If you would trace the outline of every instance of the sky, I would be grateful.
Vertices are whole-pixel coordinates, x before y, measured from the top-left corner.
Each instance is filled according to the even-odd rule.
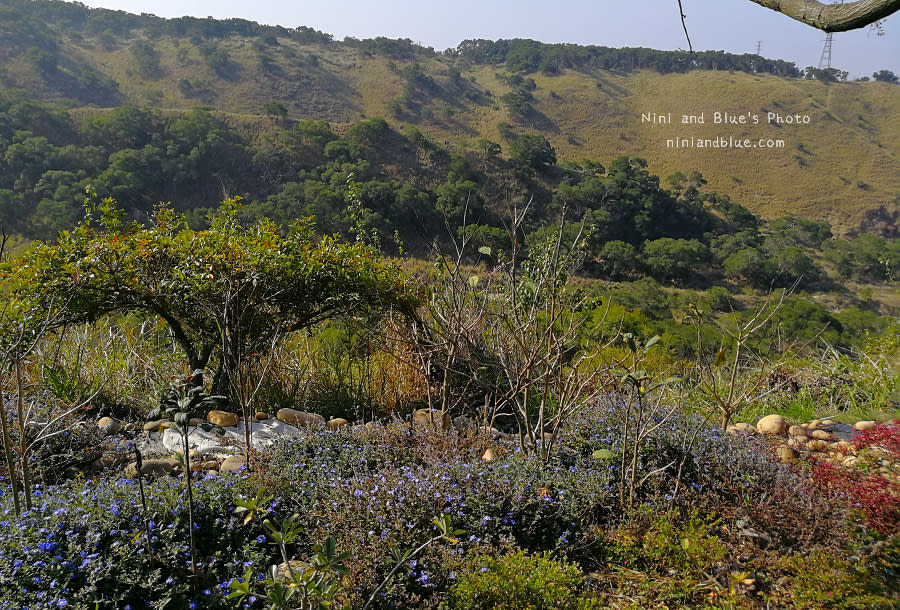
[[[220,0],[87,0],[84,4],[136,13],[150,13],[163,17],[189,16],[224,18],[238,17],[262,23],[288,27],[307,26],[333,35],[336,39],[377,37],[406,38],[439,51],[455,47],[465,39],[531,38],[543,42],[589,44],[615,47],[638,46],[668,50],[688,48],[678,15],[678,0],[565,0],[554,2],[529,0],[399,0],[390,2],[367,0],[340,0],[287,2]],[[793,61],[800,68],[819,65],[826,34],[745,0],[682,0],[694,50],[723,50],[735,53],[756,53],[759,44],[762,56]],[[879,69],[888,69],[900,75],[900,12],[883,21],[880,36],[873,27],[833,35],[832,66],[850,72],[850,77],[870,76]]]

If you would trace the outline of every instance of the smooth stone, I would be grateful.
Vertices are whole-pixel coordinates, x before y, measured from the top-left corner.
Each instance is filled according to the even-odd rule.
[[[858,432],[854,427],[849,424],[837,423],[826,426],[825,430],[831,434],[833,439],[844,441],[850,441],[855,437]]]
[[[780,435],[785,433],[789,427],[783,416],[776,414],[772,414],[766,416],[759,420],[756,427],[759,433],[766,435]]]
[[[108,435],[113,435],[121,431],[123,427],[121,423],[110,417],[103,417],[97,422],[97,426],[103,430]]]
[[[270,419],[270,415],[264,411],[260,411],[255,413],[255,418],[259,421],[264,421]]]
[[[481,459],[484,461],[490,461],[494,460],[495,457],[493,452],[491,448],[488,448],[483,454]]]
[[[232,454],[244,447],[244,422],[239,422],[237,427],[225,428],[223,436],[197,428],[192,429],[188,436],[188,443],[190,448],[198,450],[206,454]],[[270,446],[279,438],[298,438],[303,434],[296,427],[278,420],[269,420],[262,422],[251,422],[250,431],[252,446],[256,449],[263,449]],[[173,429],[166,429],[163,433],[162,441],[166,450],[173,452],[181,451],[183,446],[182,436]]]
[[[866,420],[862,421],[859,421],[854,424],[854,428],[858,431],[865,431],[873,429],[877,424],[877,422],[870,420]]]
[[[779,461],[789,463],[795,462],[799,454],[792,447],[784,446],[779,446],[776,450],[776,455]]]
[[[342,427],[350,425],[349,421],[343,418],[334,418],[326,422],[326,427],[330,430],[334,431]]]
[[[750,424],[746,423],[737,423],[729,426],[726,430],[726,434],[733,436],[740,435],[753,435],[757,434],[757,429]]]
[[[803,426],[793,425],[788,428],[788,434],[792,437],[807,437],[807,430]]]
[[[174,458],[162,458],[160,459],[146,459],[142,460],[141,474],[146,475],[167,475],[172,473],[175,469],[180,467],[178,460]],[[126,465],[125,472],[126,477],[133,478],[137,476],[136,461]]]
[[[414,426],[422,428],[432,428],[436,429],[449,430],[452,425],[452,420],[448,414],[439,410],[426,408],[414,411],[412,421]]]
[[[246,460],[244,456],[230,456],[225,459],[219,467],[219,473],[239,472],[246,467]]]
[[[277,419],[285,423],[300,427],[303,427],[326,424],[324,417],[318,414],[305,412],[287,408],[281,408],[276,415]]]
[[[821,440],[811,440],[806,445],[808,450],[814,452],[820,452],[827,451],[830,445],[827,441]]]
[[[832,440],[832,435],[824,429],[817,429],[812,432],[810,436],[814,439],[821,440]]]
[[[155,420],[145,423],[143,426],[143,430],[146,432],[156,432],[160,431],[162,424],[168,420]]]
[[[233,427],[237,426],[239,419],[236,413],[220,410],[211,410],[207,415],[207,420],[212,424],[223,427]]]

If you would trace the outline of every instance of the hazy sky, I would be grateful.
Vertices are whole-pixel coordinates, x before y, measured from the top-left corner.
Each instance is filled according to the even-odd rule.
[[[464,39],[531,38],[545,42],[565,42],[611,46],[641,46],[659,49],[687,49],[678,15],[677,0],[574,0],[553,2],[530,0],[401,0],[389,2],[368,0],[329,0],[317,2],[253,2],[230,0],[88,0],[87,5],[171,17],[187,15],[218,18],[239,17],[263,23],[293,27],[303,25],[332,34],[337,40],[347,36],[405,38],[439,50],[455,47]],[[736,53],[755,52],[760,41],[762,55],[794,61],[799,68],[818,65],[826,34],[745,0],[683,0],[689,31],[695,50],[724,50]],[[851,77],[870,76],[875,70],[887,68],[900,75],[900,13],[882,23],[883,37],[872,28],[834,35],[832,66],[851,72]]]

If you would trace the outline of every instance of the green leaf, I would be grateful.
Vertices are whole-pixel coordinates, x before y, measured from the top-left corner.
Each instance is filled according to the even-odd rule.
[[[492,252],[491,248],[488,246],[483,246],[479,248],[478,247],[478,252],[486,256],[490,256]]]
[[[480,279],[478,275],[474,275],[469,278],[469,283],[472,288],[476,288],[478,284]]]

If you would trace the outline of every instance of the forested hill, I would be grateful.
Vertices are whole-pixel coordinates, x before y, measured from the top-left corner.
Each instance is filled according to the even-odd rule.
[[[402,40],[333,40],[330,35],[307,28],[265,26],[244,20],[166,19],[50,1],[0,0],[0,89],[11,99],[29,98],[64,105],[73,117],[72,140],[57,145],[85,145],[82,121],[107,116],[111,107],[143,107],[168,120],[197,105],[209,106],[252,139],[305,119],[327,120],[338,135],[365,118],[383,117],[398,134],[414,128],[432,142],[463,156],[508,158],[522,134],[540,135],[548,140],[559,163],[591,160],[608,165],[618,155],[644,158],[657,176],[701,171],[709,189],[726,194],[762,217],[774,218],[789,213],[830,222],[838,232],[896,220],[900,182],[900,129],[900,86],[886,82],[841,82],[841,71],[823,72],[757,56],[709,52],[690,54],[642,49],[612,49],[600,46],[550,45],[528,40],[464,41],[455,49],[439,52]],[[778,149],[699,149],[685,143],[720,138],[782,141]],[[714,123],[715,112],[736,121],[746,116],[749,124]],[[220,182],[215,197],[229,191],[229,184]],[[682,116],[705,124],[680,125]],[[671,118],[673,124],[660,124],[658,117]],[[238,193],[252,190],[232,183]],[[394,150],[398,164],[404,155]]]

